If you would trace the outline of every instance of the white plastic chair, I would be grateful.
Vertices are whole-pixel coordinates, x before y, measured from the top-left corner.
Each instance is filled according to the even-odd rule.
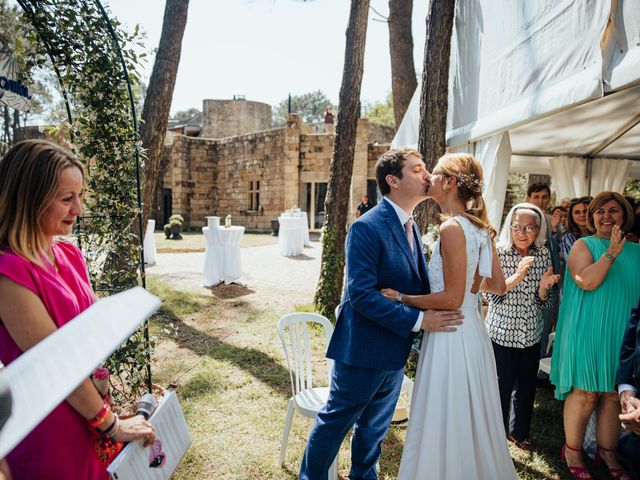
[[[326,403],[329,392],[329,387],[313,387],[312,377],[311,346],[308,324],[320,324],[324,329],[327,345],[333,332],[333,327],[329,320],[319,314],[299,312],[285,315],[279,321],[277,327],[279,336],[282,342],[289,371],[293,396],[289,399],[279,459],[279,464],[283,465],[286,447],[294,411],[306,417],[315,419],[319,411]],[[337,467],[338,463],[337,455],[329,470],[329,479],[334,480],[338,479]],[[328,384],[330,386],[333,361],[327,358],[327,376]]]
[[[550,375],[551,367],[551,357],[547,356],[547,357],[540,359],[539,366],[539,370],[540,370]],[[555,332],[551,332],[549,335],[549,339],[547,344],[547,348],[546,355],[550,353],[555,337]]]
[[[282,342],[285,352],[285,356],[289,370],[293,396],[289,399],[279,460],[279,465],[283,464],[287,442],[294,411],[298,411],[301,415],[314,419],[327,400],[330,387],[313,387],[312,379],[309,335],[307,323],[317,323],[324,327],[327,346],[331,338],[333,331],[333,327],[329,320],[316,313],[289,313],[278,321],[278,334]],[[413,381],[404,375],[401,392],[408,392],[408,402],[410,406],[413,387]],[[338,457],[337,455],[329,471],[329,478],[337,480],[338,476],[337,471]],[[327,359],[327,381],[330,386],[333,363],[332,359]],[[406,407],[396,406],[396,414],[406,418]],[[398,417],[394,415],[394,421]]]

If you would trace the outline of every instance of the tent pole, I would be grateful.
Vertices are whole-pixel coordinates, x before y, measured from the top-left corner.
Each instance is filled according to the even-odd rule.
[[[587,178],[587,195],[591,197],[591,186],[592,172],[592,168],[593,156],[592,158],[591,156],[586,158],[587,164],[586,174]]]

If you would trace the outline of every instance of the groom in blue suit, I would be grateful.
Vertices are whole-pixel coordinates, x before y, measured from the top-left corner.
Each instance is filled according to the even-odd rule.
[[[308,441],[300,471],[300,480],[324,480],[346,434],[353,427],[350,479],[378,479],[375,467],[381,452],[381,444],[388,430],[402,385],[405,363],[411,348],[414,334],[422,329],[432,331],[451,331],[455,325],[461,324],[459,311],[421,311],[390,300],[379,293],[382,288],[392,288],[410,294],[424,294],[430,292],[426,263],[421,251],[421,236],[410,215],[416,205],[425,199],[429,181],[429,174],[419,152],[412,149],[390,149],[376,162],[376,179],[384,200],[352,224],[346,239],[346,282],[341,303],[338,308],[335,328],[326,356],[335,360],[328,402],[319,413]]]

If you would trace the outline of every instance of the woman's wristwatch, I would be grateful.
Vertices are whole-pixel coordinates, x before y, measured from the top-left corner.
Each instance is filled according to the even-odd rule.
[[[610,254],[606,251],[603,254],[604,258],[605,257],[613,264],[616,258],[616,257]]]
[[[395,298],[395,299],[398,303],[402,303],[404,295],[402,293],[398,293]]]

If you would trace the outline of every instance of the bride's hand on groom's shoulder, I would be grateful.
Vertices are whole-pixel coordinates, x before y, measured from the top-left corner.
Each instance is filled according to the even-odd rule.
[[[426,331],[435,332],[450,332],[457,331],[455,327],[462,324],[463,316],[461,310],[425,310],[424,313],[421,328]]]

